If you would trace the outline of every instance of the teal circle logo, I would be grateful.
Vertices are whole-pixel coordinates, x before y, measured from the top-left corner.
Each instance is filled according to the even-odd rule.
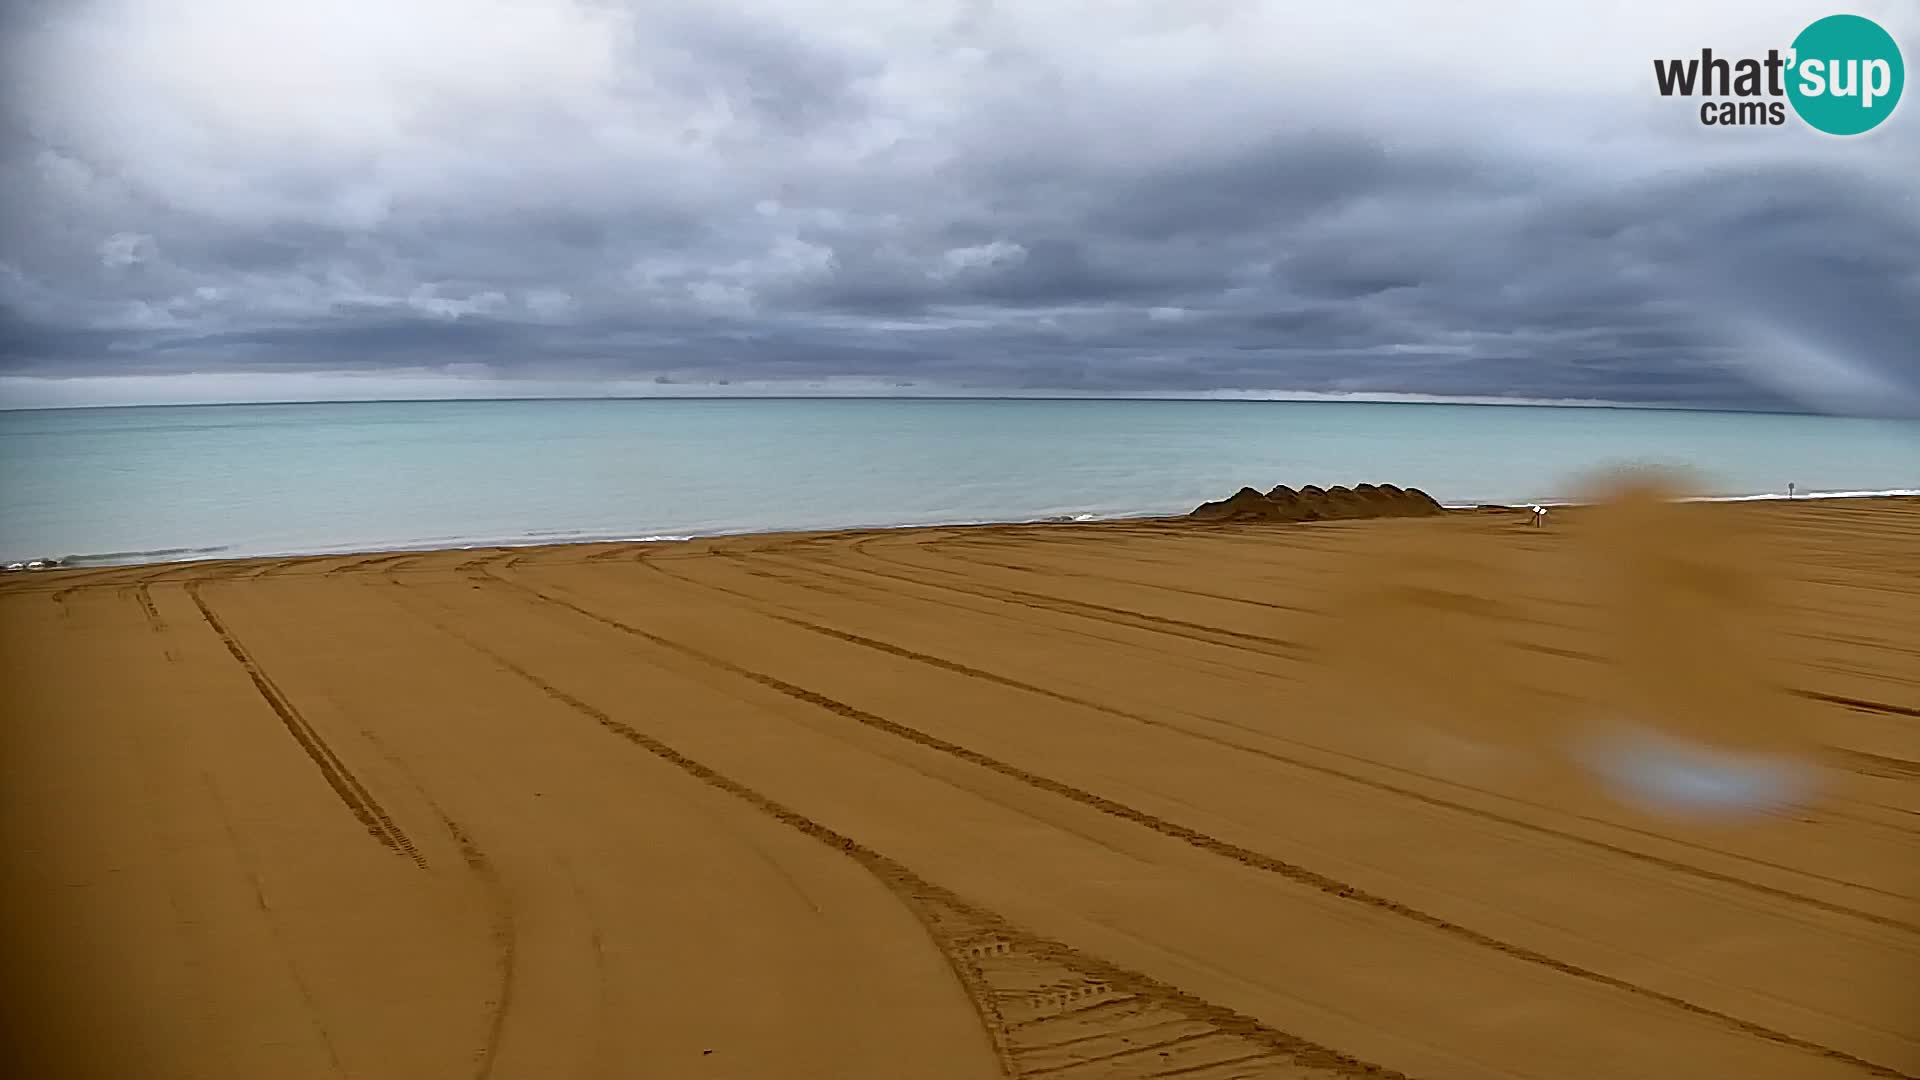
[[[1787,94],[1796,112],[1809,126],[1834,136],[1863,134],[1884,122],[1898,104],[1904,85],[1904,63],[1896,42],[1880,25],[1862,16],[1846,14],[1824,17],[1809,25],[1795,38]]]

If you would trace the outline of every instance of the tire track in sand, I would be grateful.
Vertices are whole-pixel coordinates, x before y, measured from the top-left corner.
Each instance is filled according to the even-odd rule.
[[[936,590],[1044,610],[1052,610],[1097,621],[1110,622],[1253,654],[1298,659],[1311,654],[1311,648],[1300,643],[1182,620],[1174,620],[1121,608],[1110,608],[1046,594],[993,586],[965,586],[877,569],[873,566],[852,567],[823,562],[805,568],[809,573],[851,583],[860,575],[882,578]],[[1920,708],[1837,694],[1782,684],[1778,690],[1798,697],[1863,712],[1920,718]],[[864,546],[887,536],[869,536],[846,545],[847,551],[879,565],[936,574],[953,574],[957,572],[883,557],[866,550]],[[1549,645],[1521,638],[1504,639],[1505,645],[1556,657],[1590,663],[1605,663],[1603,656]],[[1295,651],[1291,654],[1258,648],[1233,640],[1222,641],[1206,636],[1206,632],[1231,638],[1263,640]],[[1153,621],[1146,624],[1105,617],[1101,611]],[[1273,678],[1272,673],[1254,670],[1255,676]],[[917,545],[923,549],[933,549],[938,541]],[[1065,576],[1092,577],[1070,573]],[[1172,623],[1168,627],[1151,623]]]
[[[841,567],[817,559],[804,562],[776,561],[776,557],[754,558],[735,552],[719,551],[695,557],[721,560],[748,573],[812,591],[855,598],[873,594],[906,596],[917,602],[971,617],[1019,621],[1018,613],[1003,613],[989,605],[1024,606],[1001,597],[976,596],[990,606],[975,606],[958,598],[968,595],[936,583],[914,581],[928,591],[921,593],[905,593],[875,581],[885,575]],[[1160,632],[1153,628],[1064,611],[1072,621],[1045,624],[1048,632],[1099,644],[1103,649],[1119,645],[1197,671],[1203,668],[1235,678],[1259,679],[1285,686],[1298,685],[1299,678],[1262,664],[1259,658],[1276,659],[1278,654],[1242,650],[1230,644],[1203,638],[1176,637],[1225,648],[1226,654],[1206,657],[1190,656],[1173,661],[1157,642],[1104,633],[1099,630]],[[680,560],[642,557],[634,561],[647,565]]]
[[[414,789],[434,813],[486,897],[489,909],[489,937],[494,949],[500,988],[496,997],[488,1002],[489,1013],[484,1044],[474,1055],[476,1063],[475,1080],[489,1080],[496,1066],[507,1020],[512,1008],[518,971],[518,931],[513,905],[500,873],[469,833],[430,795],[416,773],[378,737],[363,728],[362,735]]]
[[[1802,697],[1858,711],[1916,718],[1920,718],[1920,708],[1889,703],[1804,689],[1793,688],[1789,691]]]
[[[927,541],[919,545],[920,549],[962,565],[981,566],[1012,571],[1023,574],[1074,578],[1099,582],[1112,583],[1270,610],[1278,610],[1310,615],[1325,615],[1325,611],[1304,606],[1132,578],[1053,566],[1041,567],[1000,561],[970,553],[961,553],[961,549],[969,545],[984,546],[981,542],[948,539]]]
[[[1236,630],[1123,608],[1076,600],[1004,586],[975,585],[967,586],[878,569],[872,566],[840,567],[846,571],[897,580],[927,588],[933,588],[1111,623],[1117,623],[1164,634],[1278,658],[1298,659],[1311,651],[1299,642],[1272,636]],[[876,564],[925,573],[950,574],[954,572],[883,558],[866,549],[876,537],[848,543],[846,550]]]
[[[897,861],[778,802],[578,698],[456,628],[407,604],[437,627],[556,701],[655,757],[854,860],[890,890],[920,920],[953,969],[992,1043],[1004,1076],[1016,1079],[1071,1074],[1088,1065],[1099,1070],[1084,1075],[1116,1078],[1174,1076],[1227,1066],[1309,1071],[1329,1076],[1408,1080],[1404,1074],[1274,1028],[1148,976],[1118,966],[1022,928],[921,877]],[[1091,1017],[1102,1006],[1125,1006],[1118,1017]],[[1144,1037],[1177,1026],[1174,1037]],[[496,582],[519,590],[526,587],[495,578]],[[1097,1019],[1100,1031],[1084,1030]]]
[[[202,597],[198,582],[188,581],[183,588],[207,623],[251,680],[253,685],[319,771],[330,788],[375,840],[412,860],[422,870],[428,863],[413,843],[291,703]]]
[[[324,570],[320,576],[327,577],[361,573],[416,557],[415,553],[403,552],[401,553],[384,553],[347,562]]]
[[[151,596],[151,588],[145,581],[134,586],[134,597],[141,609],[150,631],[161,636],[161,648],[163,656],[171,663],[178,663],[178,655],[166,635],[168,624],[157,608]]]
[[[686,578],[652,562],[641,565],[673,580],[745,601],[761,616],[826,637],[888,655],[1207,742],[1442,809],[1456,812],[1719,884],[1740,888],[1768,897],[1918,935],[1920,924],[1860,909],[1571,832],[1415,790],[1188,727],[950,660],[771,610],[756,596],[714,584]],[[1845,886],[1851,883],[1809,875]],[[1771,869],[1792,870],[1768,864]]]
[[[165,633],[167,626],[152,598],[150,586],[144,582],[137,585],[134,591],[136,601],[141,608],[151,631],[157,633]]]
[[[485,1045],[478,1053],[476,1080],[490,1080],[497,1062],[506,1021],[512,1008],[518,963],[518,940],[512,906],[508,900],[504,884],[490,860],[461,826],[440,812],[443,825],[458,847],[466,864],[479,880],[491,899],[494,910],[492,932],[500,973],[500,989],[497,999],[489,1004],[492,1008]]]
[[[1877,1062],[1546,954],[1365,890],[1306,867],[1235,844],[1084,789],[1039,774],[802,687],[620,621],[560,597],[488,572],[489,579],[529,596],[852,721],[983,768],[1035,788],[1183,842],[1191,846],[1373,910],[1393,915],[1456,939],[1567,976],[1664,1005],[1753,1038],[1816,1055],[1889,1080],[1920,1080]]]
[[[1836,914],[1854,916],[1901,931],[1920,933],[1920,924],[1870,912],[1674,860],[1520,820],[1520,827],[1626,855],[1655,865],[1803,902]],[[980,670],[968,668],[966,674],[1115,715],[1340,778],[1398,793],[1405,790],[1386,782],[1357,777],[1333,767],[1313,763],[1166,722]],[[1870,885],[1690,841],[1590,815],[1576,813],[1577,820],[1691,849],[1699,850],[1742,863],[1896,900],[1910,900],[1909,896]],[[1460,790],[1543,811],[1550,807],[1468,784],[1361,757],[1340,750],[1288,738],[1210,715],[1187,713],[1195,719],[1270,739]],[[793,575],[803,568],[789,564],[778,564],[778,571],[757,565],[737,554],[717,552],[711,557],[723,559],[739,572],[795,588],[839,598],[864,601],[864,597],[820,582]],[[688,578],[668,570],[662,563],[680,561],[642,558],[635,563],[691,585],[744,597],[720,586]],[[955,662],[905,651],[884,642],[850,642],[942,667]],[[1507,816],[1432,796],[1412,795],[1423,801],[1431,801],[1506,824]],[[926,603],[987,618],[986,612],[928,597]],[[808,625],[804,627],[838,638],[843,631]],[[765,600],[748,596],[758,611],[766,612]],[[1250,669],[1235,669],[1255,676],[1273,678],[1270,674]],[[830,575],[826,580],[854,584],[846,579]],[[1085,636],[1071,629],[1060,632]],[[856,587],[869,590],[875,587],[863,584]],[[1876,827],[1891,827],[1874,821]]]
[[[958,552],[959,547],[970,545],[991,546],[977,541],[964,541],[947,537],[923,541],[914,547],[962,565],[976,565],[1051,577],[1068,577],[1121,584],[1251,606],[1291,610],[1306,614],[1329,615],[1329,611],[1254,599],[1066,567],[1010,563]],[[1799,697],[1860,711],[1920,718],[1920,708],[1790,686],[1782,688]],[[1843,643],[1855,649],[1865,648],[1895,651],[1904,657],[1912,654],[1873,639],[1821,635],[1803,635],[1807,640]],[[1551,655],[1580,660],[1599,660],[1591,654],[1523,642],[1512,643]],[[892,565],[943,573],[952,572],[876,556],[862,549],[859,554]],[[1564,624],[1542,621],[1542,625],[1565,628]]]
[[[890,536],[867,536],[845,545],[845,551],[876,565],[853,566],[829,563],[808,567],[811,572],[848,581],[860,574],[942,591],[1137,628],[1259,655],[1298,660],[1311,654],[1311,648],[1299,642],[1141,612],[1008,587],[976,584],[964,585],[897,572],[903,570],[952,575],[958,572],[884,557],[866,549],[872,543]],[[1920,718],[1920,708],[1788,686],[1785,691],[1804,698],[1861,711]],[[1520,639],[1509,639],[1509,645],[1565,659],[1600,662],[1600,656]],[[1014,569],[1023,568],[947,555],[955,561]],[[1061,576],[1099,578],[1103,576],[1063,570]],[[1214,599],[1257,604],[1261,602],[1215,595]],[[936,540],[919,546],[939,553]],[[1191,590],[1171,589],[1166,591],[1212,596]],[[1134,585],[1163,588],[1150,583],[1130,581]]]

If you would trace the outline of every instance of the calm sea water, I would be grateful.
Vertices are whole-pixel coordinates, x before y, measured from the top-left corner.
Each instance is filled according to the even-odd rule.
[[[1179,513],[1245,485],[1390,483],[1421,487],[1445,503],[1549,501],[1577,495],[1579,479],[1596,467],[1639,463],[1689,466],[1714,496],[1826,491],[1920,490],[1920,423],[1751,414],[1406,404],[1116,401],[824,400],[418,402],[162,407],[0,413],[0,561],[58,556],[84,563],[690,535],[769,530]]]

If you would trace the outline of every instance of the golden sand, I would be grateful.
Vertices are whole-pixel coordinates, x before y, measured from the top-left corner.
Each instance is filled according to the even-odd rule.
[[[1305,524],[1168,522],[957,528],[189,564],[18,575],[2,584],[7,1033],[19,1076],[180,1078],[963,1077],[1889,1077],[1920,1074],[1920,501],[1848,500],[1556,512],[1538,529],[1524,511]],[[1635,732],[1794,768],[1808,786],[1740,812],[1635,803],[1596,757]]]

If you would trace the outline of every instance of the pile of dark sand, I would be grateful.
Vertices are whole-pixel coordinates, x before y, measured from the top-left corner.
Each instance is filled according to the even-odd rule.
[[[1202,504],[1188,515],[1191,519],[1221,522],[1261,521],[1280,522],[1421,516],[1442,513],[1442,507],[1426,493],[1415,488],[1402,489],[1393,485],[1360,484],[1353,488],[1338,486],[1327,489],[1309,485],[1297,490],[1281,484],[1265,494],[1247,487],[1226,499]]]

